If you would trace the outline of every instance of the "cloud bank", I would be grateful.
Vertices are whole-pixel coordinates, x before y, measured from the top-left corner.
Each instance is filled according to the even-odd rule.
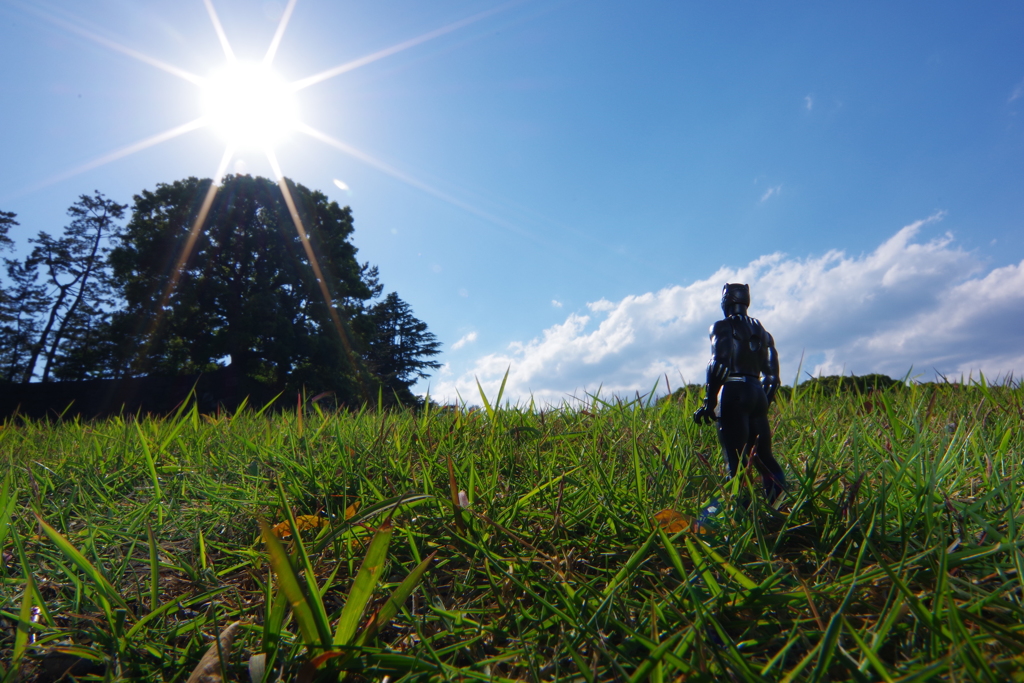
[[[753,300],[750,311],[774,335],[782,364],[783,381],[792,382],[803,355],[803,371],[812,375],[884,373],[901,378],[911,369],[931,380],[936,372],[957,377],[981,370],[990,376],[1022,373],[1024,360],[1024,263],[987,270],[975,255],[958,247],[949,233],[926,241],[917,238],[922,226],[942,218],[938,215],[907,225],[869,254],[852,257],[837,249],[818,257],[796,258],[779,253],[763,256],[740,268],[723,267],[704,280],[612,301],[603,299],[587,304],[587,312],[576,312],[527,342],[512,342],[504,352],[484,355],[453,371],[431,387],[431,395],[442,401],[478,401],[477,378],[490,397],[494,397],[507,368],[509,372],[505,393],[513,402],[534,399],[541,404],[556,404],[600,389],[603,395],[645,393],[666,376],[674,388],[683,382],[701,383],[709,356],[708,329],[721,315],[718,303],[724,282],[749,282]]]
[[[452,343],[451,350],[454,351],[459,349],[470,343],[475,342],[478,337],[478,333],[475,330],[462,337],[453,344]]]

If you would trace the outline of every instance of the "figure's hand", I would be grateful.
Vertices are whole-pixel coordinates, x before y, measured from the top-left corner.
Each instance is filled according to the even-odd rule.
[[[716,421],[715,410],[716,404],[710,403],[706,398],[702,405],[693,415],[693,420],[698,424],[711,424]]]
[[[762,386],[768,400],[768,403],[771,404],[780,385],[778,377],[768,375],[762,381]]]

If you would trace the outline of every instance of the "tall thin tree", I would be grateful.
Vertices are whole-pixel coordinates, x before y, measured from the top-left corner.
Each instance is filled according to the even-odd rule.
[[[118,204],[96,191],[93,196],[83,195],[67,211],[72,219],[61,238],[57,239],[42,231],[31,242],[36,245],[26,263],[44,267],[47,285],[52,293],[50,310],[33,350],[21,381],[29,382],[42,355],[44,364],[40,380],[47,381],[61,345],[72,328],[82,322],[82,314],[88,308],[95,314],[109,290],[109,280],[104,272],[109,238],[116,228],[116,221],[123,217],[126,206]]]

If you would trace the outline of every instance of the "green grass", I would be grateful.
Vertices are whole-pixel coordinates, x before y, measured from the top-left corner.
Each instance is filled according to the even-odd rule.
[[[403,679],[458,680],[913,681],[1024,680],[1023,540],[1024,389],[978,385],[963,387],[923,385],[864,395],[795,390],[772,406],[776,454],[789,476],[790,490],[779,511],[766,507],[749,476],[727,481],[713,430],[689,419],[701,396],[687,389],[662,402],[604,402],[544,412],[487,402],[483,409],[325,415],[318,411],[209,417],[185,410],[170,418],[58,424],[10,421],[0,431],[0,460],[5,465],[0,493],[0,679],[46,675],[74,665],[81,679],[185,681],[208,649],[213,673],[244,682],[263,668],[265,680]],[[714,497],[725,503],[711,533],[667,532],[653,519],[664,508],[694,516]],[[233,648],[216,646],[216,636],[237,620]],[[270,525],[296,532],[278,541]],[[734,502],[754,490],[749,510]],[[318,526],[303,515],[325,515],[329,521]]]

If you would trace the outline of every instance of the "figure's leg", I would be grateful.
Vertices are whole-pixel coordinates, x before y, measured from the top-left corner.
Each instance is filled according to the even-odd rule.
[[[772,451],[772,442],[769,421],[765,410],[765,413],[755,415],[752,420],[752,429],[755,451],[754,463],[762,477],[766,497],[770,504],[780,495],[785,488],[785,477],[781,467],[774,457]]]
[[[751,457],[756,451],[758,443],[759,429],[759,425],[756,414],[747,414],[747,438],[744,446],[745,456],[743,462],[744,467],[749,466]]]
[[[718,422],[718,436],[728,465],[730,476],[735,476],[738,470],[740,455],[745,449],[750,432],[747,412],[745,408],[741,392],[736,390],[743,385],[734,384],[725,384],[720,403],[720,416]]]

